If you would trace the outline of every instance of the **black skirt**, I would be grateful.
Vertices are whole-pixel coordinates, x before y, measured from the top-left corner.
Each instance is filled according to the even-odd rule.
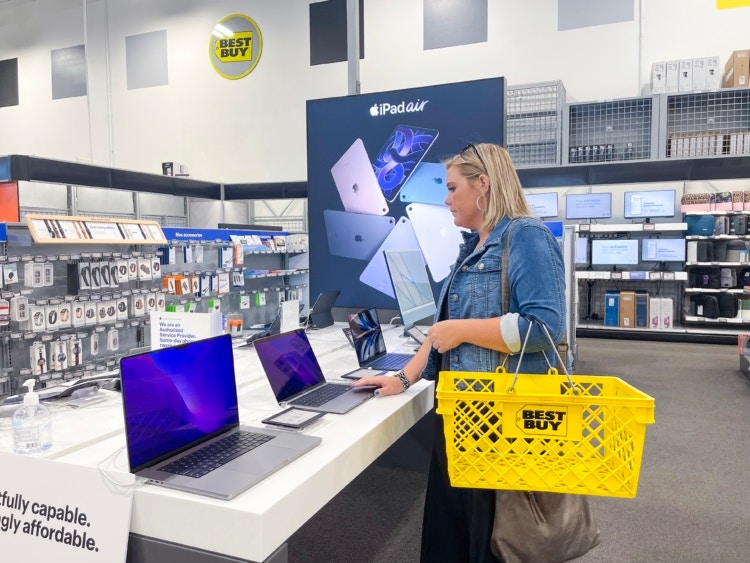
[[[429,472],[424,511],[421,546],[421,563],[501,563],[502,560],[492,554],[490,544],[494,518],[495,506],[494,490],[482,489],[456,488],[451,487],[447,469],[447,460],[442,416],[433,411],[432,415],[435,421],[435,434]]]

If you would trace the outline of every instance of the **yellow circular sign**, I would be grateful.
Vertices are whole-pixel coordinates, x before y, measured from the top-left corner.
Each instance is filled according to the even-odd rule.
[[[241,14],[233,14],[224,18],[214,27],[209,42],[209,57],[216,72],[225,78],[233,80],[245,77],[256,67],[260,59],[262,51],[262,35],[256,22],[249,17]]]

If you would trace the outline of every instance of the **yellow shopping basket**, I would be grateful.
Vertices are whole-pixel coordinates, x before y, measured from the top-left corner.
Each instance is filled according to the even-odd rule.
[[[560,375],[551,365],[548,374],[510,374],[501,366],[494,373],[441,371],[437,387],[437,413],[443,416],[449,476],[453,487],[520,490],[631,498],[636,497],[646,426],[654,422],[654,399],[616,377],[587,375]],[[519,359],[519,367],[531,330],[530,323]],[[555,350],[554,344],[546,326],[539,324]],[[558,355],[560,366],[565,364]]]

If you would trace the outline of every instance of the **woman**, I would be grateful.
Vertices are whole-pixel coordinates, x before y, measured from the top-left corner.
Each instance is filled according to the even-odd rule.
[[[446,162],[448,195],[446,200],[457,226],[467,229],[457,260],[441,289],[435,323],[430,327],[426,341],[405,368],[394,376],[376,376],[361,378],[355,385],[379,385],[379,397],[401,393],[419,379],[436,379],[440,370],[492,372],[510,353],[508,370],[516,370],[520,348],[530,330],[521,368],[522,373],[546,373],[548,366],[545,354],[551,365],[556,365],[554,350],[539,324],[546,326],[556,344],[563,339],[565,328],[564,266],[559,244],[546,227],[532,215],[510,157],[505,149],[493,144],[471,144]],[[498,561],[489,548],[494,515],[494,490],[451,488],[447,468],[442,416],[435,416],[437,427],[429,473],[422,532],[422,563],[467,561],[478,563]],[[508,311],[502,311],[503,255],[507,247]]]

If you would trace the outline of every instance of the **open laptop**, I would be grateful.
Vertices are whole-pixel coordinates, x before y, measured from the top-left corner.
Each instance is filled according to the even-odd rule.
[[[400,370],[411,360],[414,354],[406,353],[387,353],[382,331],[375,308],[369,308],[349,315],[349,325],[351,329],[354,346],[360,367],[387,370]]]
[[[276,399],[281,406],[292,406],[302,409],[328,413],[343,414],[373,397],[373,388],[351,388],[348,383],[334,383],[326,381],[304,329],[295,330],[255,341],[255,347]]]
[[[313,306],[311,307],[307,323],[309,327],[318,329],[327,327],[333,325],[334,321],[332,313],[332,309],[337,299],[340,294],[340,290],[333,290],[320,293]]]
[[[126,441],[131,472],[157,485],[226,500],[233,498],[319,444],[322,438],[302,434],[240,426],[234,366],[230,334],[219,336],[121,358],[120,367]],[[208,455],[214,460],[206,461]]]

